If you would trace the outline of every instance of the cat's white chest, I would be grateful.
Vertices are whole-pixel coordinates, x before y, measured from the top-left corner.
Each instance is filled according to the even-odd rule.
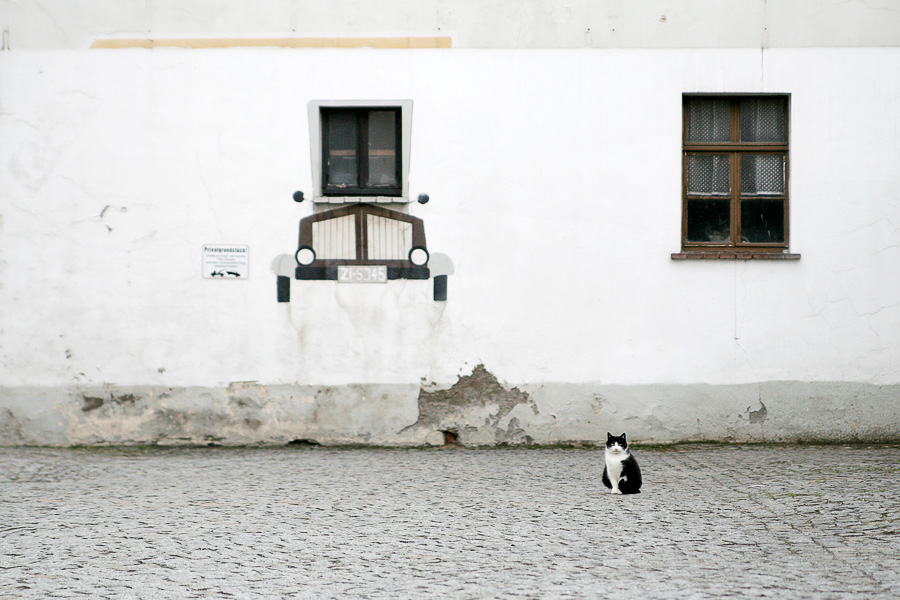
[[[612,452],[606,452],[606,457],[605,455],[607,475],[612,486],[613,490],[617,490],[619,481],[622,476],[623,468],[623,461],[627,458],[628,454],[627,452],[614,453]]]

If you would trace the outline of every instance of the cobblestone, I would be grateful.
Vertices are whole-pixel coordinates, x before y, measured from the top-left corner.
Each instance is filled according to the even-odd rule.
[[[642,495],[613,497],[601,484],[603,452],[595,449],[438,449],[432,450],[159,448],[77,449],[0,448],[0,599],[93,598],[548,598],[869,598],[900,598],[900,447],[706,446],[642,449],[634,448],[645,478]]]

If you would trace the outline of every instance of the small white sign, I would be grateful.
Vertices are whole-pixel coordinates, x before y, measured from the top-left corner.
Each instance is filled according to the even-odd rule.
[[[245,245],[226,245],[204,244],[202,256],[202,272],[204,278],[213,279],[247,279],[249,275],[249,247]]]

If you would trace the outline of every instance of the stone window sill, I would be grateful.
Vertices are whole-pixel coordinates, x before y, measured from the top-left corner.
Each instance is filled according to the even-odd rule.
[[[356,204],[360,203],[385,204],[410,204],[409,198],[400,196],[313,196],[312,201],[317,204]]]
[[[716,250],[714,251],[688,251],[677,253],[671,255],[672,260],[769,260],[788,261],[799,260],[801,256],[800,254],[778,252],[743,251],[723,250]]]

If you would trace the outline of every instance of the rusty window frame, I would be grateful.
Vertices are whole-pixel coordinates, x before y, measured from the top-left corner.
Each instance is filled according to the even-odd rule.
[[[697,94],[683,94],[682,143],[682,247],[683,252],[717,250],[758,253],[773,252],[787,252],[790,240],[789,216],[790,158],[789,148],[790,130],[790,94]],[[741,217],[742,202],[759,199],[742,195],[741,184],[741,160],[744,155],[778,155],[783,157],[783,195],[766,197],[768,201],[781,201],[783,208],[783,240],[774,242],[755,242],[743,241]],[[692,201],[701,201],[711,197],[689,194],[688,163],[690,155],[728,155],[729,173],[729,194],[723,198],[729,200],[729,235],[727,240],[701,241],[689,239],[688,222],[688,204]],[[746,142],[740,140],[740,111],[741,99],[783,98],[784,113],[783,117],[784,129],[782,142]],[[688,106],[693,99],[726,100],[729,104],[729,140],[716,142],[692,142],[688,140],[689,113]]]

